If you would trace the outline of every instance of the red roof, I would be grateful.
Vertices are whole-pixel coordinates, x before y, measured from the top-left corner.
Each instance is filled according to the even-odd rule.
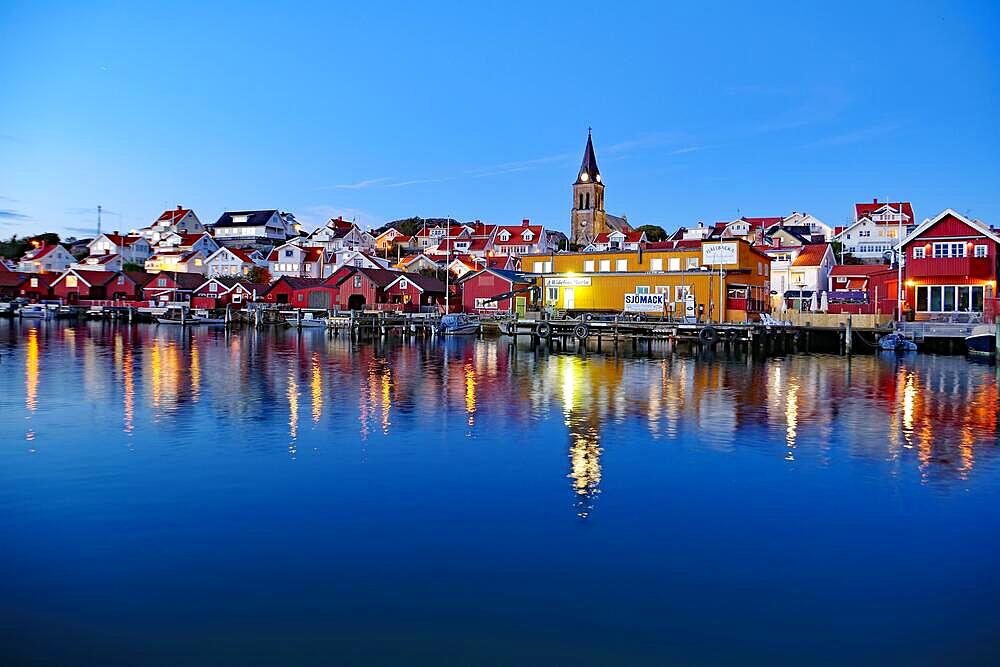
[[[864,217],[868,216],[875,211],[885,206],[889,206],[897,211],[901,210],[909,219],[911,223],[915,222],[912,206],[910,202],[879,202],[876,197],[871,203],[855,203],[855,220],[859,220]]]
[[[544,232],[542,225],[513,225],[511,226],[502,226],[498,227],[496,236],[494,241],[496,245],[511,245],[527,243],[535,244],[540,240]],[[530,230],[532,234],[531,241],[526,241],[522,236],[525,230]],[[503,241],[499,236],[505,231],[511,235],[507,241]]]
[[[248,251],[243,249],[239,249],[229,248],[228,250],[234,255],[241,260],[248,263],[254,263],[254,259],[252,258],[250,254],[253,251]]]
[[[46,256],[52,252],[57,248],[62,246],[54,244],[44,244],[39,247],[30,250],[21,258],[25,261],[32,261],[40,259]]]
[[[18,287],[27,281],[30,275],[36,275],[19,272],[0,271],[0,287]]]
[[[785,219],[782,217],[742,217],[740,219],[750,224],[752,228],[760,227],[765,228],[780,223]]]
[[[820,244],[809,244],[801,246],[801,250],[793,262],[791,266],[819,266],[830,245],[827,243]]]
[[[157,220],[157,222],[162,222],[167,221],[171,224],[174,224],[190,212],[190,210],[178,206],[177,208],[164,211]]]

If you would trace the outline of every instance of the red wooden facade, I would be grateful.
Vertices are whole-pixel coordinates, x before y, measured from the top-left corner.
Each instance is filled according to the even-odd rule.
[[[148,301],[165,302],[173,302],[190,301],[192,292],[198,288],[206,278],[201,274],[178,272],[161,271],[150,278],[143,287],[143,298]]]
[[[971,220],[949,209],[916,228],[904,242],[905,262],[905,294],[904,311],[912,311],[916,319],[944,319],[961,317],[965,314],[992,319],[996,310],[996,291],[1000,242],[996,232],[979,221]]]
[[[516,303],[515,298],[509,298],[498,301],[486,302],[485,300],[501,294],[530,287],[532,281],[522,275],[511,272],[485,269],[464,277],[461,283],[461,302],[463,311],[467,313],[487,314],[492,313],[510,313],[514,311]],[[526,297],[525,303],[530,302],[530,295],[527,291],[519,296]]]
[[[101,300],[108,301],[130,301],[139,298],[140,281],[124,272],[91,271],[71,269],[58,276],[52,284],[51,293],[53,298],[59,299],[68,304],[77,304],[83,301]]]
[[[18,298],[23,298],[33,302],[50,299],[51,295],[50,284],[57,276],[53,274],[38,274],[0,270],[0,299],[11,300]]]
[[[833,267],[830,277],[828,312],[836,314],[880,314],[895,315],[898,301],[898,268],[882,265],[838,265]],[[847,302],[841,302],[841,298],[854,297],[859,294],[865,295],[864,301],[851,300]]]

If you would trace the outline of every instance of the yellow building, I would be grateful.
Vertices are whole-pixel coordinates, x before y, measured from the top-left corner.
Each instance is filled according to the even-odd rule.
[[[722,321],[739,322],[757,319],[760,312],[769,311],[770,275],[770,258],[740,238],[721,242],[683,241],[653,244],[639,251],[572,253],[522,256],[522,271],[539,276],[545,304],[569,312],[640,312],[677,318],[691,317],[701,322],[719,322],[719,303],[726,303]]]

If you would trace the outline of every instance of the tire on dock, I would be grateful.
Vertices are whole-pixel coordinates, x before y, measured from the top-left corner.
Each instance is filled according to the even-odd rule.
[[[713,345],[719,342],[720,337],[717,330],[711,326],[705,326],[699,331],[698,336],[700,342],[707,345]]]
[[[573,331],[574,335],[579,341],[583,342],[589,337],[590,333],[590,328],[587,324],[583,323],[575,326]]]
[[[550,324],[546,322],[540,322],[536,328],[536,332],[539,337],[544,338],[549,338],[552,333],[552,328]]]

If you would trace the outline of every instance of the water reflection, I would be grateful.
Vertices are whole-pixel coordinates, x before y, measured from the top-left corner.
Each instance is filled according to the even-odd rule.
[[[156,435],[145,447],[219,424],[256,436],[236,439],[236,445],[267,450],[273,442],[287,441],[287,456],[301,456],[300,443],[309,438],[309,451],[317,451],[335,435],[339,447],[359,446],[360,457],[373,437],[390,444],[405,437],[429,447],[439,429],[456,429],[463,437],[487,440],[520,431],[535,448],[559,443],[565,467],[549,471],[550,480],[560,480],[568,503],[581,518],[592,517],[609,476],[607,458],[625,446],[680,446],[705,455],[771,457],[792,466],[833,467],[857,460],[876,464],[888,475],[913,474],[925,483],[963,484],[983,465],[995,465],[998,390],[994,369],[954,357],[790,357],[753,361],[741,358],[706,360],[665,351],[650,358],[554,354],[512,346],[501,340],[358,344],[348,340],[295,332],[182,331],[143,325],[35,323],[0,324],[7,355],[21,358],[23,384],[4,376],[2,391],[17,399],[36,428],[27,428],[27,440],[35,439],[40,414],[69,410],[66,398],[82,395],[94,412],[127,436],[146,428]],[[306,395],[312,427],[300,430],[300,403]],[[46,391],[39,392],[42,368]]]

